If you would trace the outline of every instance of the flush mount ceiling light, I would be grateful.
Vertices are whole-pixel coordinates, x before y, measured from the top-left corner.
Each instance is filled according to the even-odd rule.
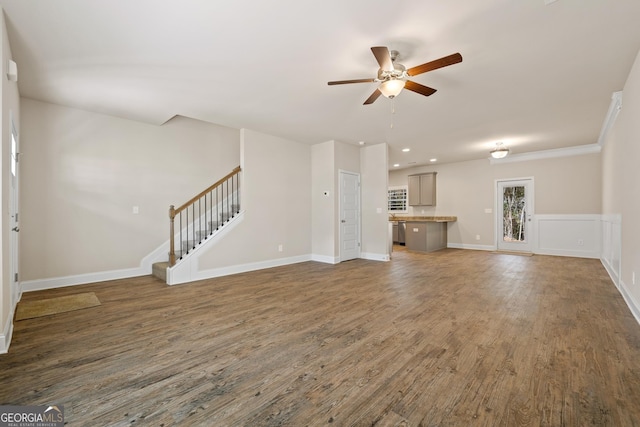
[[[410,150],[410,148],[403,148],[402,151],[405,152],[409,152]]]
[[[504,146],[502,142],[498,142],[497,144],[496,142],[496,146],[490,153],[492,158],[499,159],[506,157],[509,153],[509,149],[508,148]]]

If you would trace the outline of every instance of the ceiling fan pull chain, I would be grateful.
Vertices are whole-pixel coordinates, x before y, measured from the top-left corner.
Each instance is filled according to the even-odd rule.
[[[391,120],[390,127],[392,130],[394,125],[393,123],[393,119],[395,112],[395,98],[392,98],[391,116]]]

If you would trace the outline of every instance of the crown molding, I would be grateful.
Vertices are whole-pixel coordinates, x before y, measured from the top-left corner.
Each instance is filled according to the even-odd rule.
[[[607,137],[610,130],[613,126],[618,115],[622,107],[622,98],[623,92],[619,91],[613,93],[611,99],[610,105],[606,116],[603,124],[601,130],[598,140],[597,145],[604,146]]]
[[[612,94],[609,108],[603,124],[601,130],[597,143],[563,148],[554,149],[518,154],[508,155],[507,157],[500,159],[489,158],[491,165],[505,163],[526,161],[555,158],[600,153],[611,129],[622,107],[622,91],[617,91]]]
[[[497,164],[517,162],[555,158],[566,157],[590,154],[600,153],[602,148],[599,144],[590,144],[585,145],[546,150],[519,154],[508,155],[507,157],[500,159],[489,158],[491,165]]]

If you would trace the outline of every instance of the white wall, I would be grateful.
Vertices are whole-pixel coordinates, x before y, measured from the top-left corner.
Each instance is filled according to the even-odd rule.
[[[603,254],[603,260],[635,316],[640,321],[640,197],[638,197],[640,186],[640,168],[637,163],[640,158],[640,96],[640,53],[639,53],[629,75],[623,90],[622,108],[605,144],[602,159],[602,184],[603,188],[602,209],[607,221],[604,228],[606,250]]]
[[[495,246],[495,186],[498,179],[533,177],[535,190],[535,214],[572,216],[591,214],[600,215],[601,201],[601,173],[600,154],[586,154],[577,156],[498,164],[493,165],[487,160],[483,160],[419,167],[389,172],[389,186],[407,185],[407,176],[414,173],[437,171],[437,204],[433,207],[410,207],[408,215],[445,216],[457,216],[458,222],[448,224],[448,241],[450,246],[483,249],[489,249]],[[491,213],[486,213],[485,209],[490,209]],[[480,235],[480,240],[476,240],[476,235]]]
[[[72,283],[78,277],[88,282],[96,272],[111,272],[138,267],[142,259],[168,239],[168,209],[171,204],[178,206],[222,177],[240,164],[240,133],[236,130],[178,116],[161,127],[27,99],[22,99],[22,201],[21,242],[22,279],[26,288],[38,289],[46,280],[56,284]],[[133,206],[138,206],[139,214],[133,214]]]
[[[0,77],[0,89],[2,100],[1,112],[2,116],[0,134],[0,172],[2,183],[0,194],[2,204],[0,210],[2,217],[0,229],[1,250],[0,276],[2,281],[0,292],[0,354],[8,350],[13,328],[12,321],[15,308],[15,301],[12,294],[19,294],[19,290],[12,290],[12,281],[10,275],[10,266],[11,258],[10,254],[11,220],[8,209],[9,205],[9,187],[11,183],[11,133],[10,116],[12,116],[16,127],[20,127],[20,102],[17,83],[8,80],[6,76],[8,60],[12,58],[5,22],[4,15],[0,8],[0,35],[2,39],[0,45],[0,59],[2,63]]]

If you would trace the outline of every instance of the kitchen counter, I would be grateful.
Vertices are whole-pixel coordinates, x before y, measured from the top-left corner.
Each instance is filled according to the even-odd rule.
[[[388,221],[395,222],[399,221],[410,222],[457,222],[457,216],[404,216],[400,217],[398,216],[396,217],[390,217]]]
[[[457,217],[453,216],[406,216],[402,217],[390,217],[389,220],[393,227],[393,241],[400,244],[404,244],[408,250],[419,252],[431,252],[442,249],[447,248],[447,223],[457,221]]]

